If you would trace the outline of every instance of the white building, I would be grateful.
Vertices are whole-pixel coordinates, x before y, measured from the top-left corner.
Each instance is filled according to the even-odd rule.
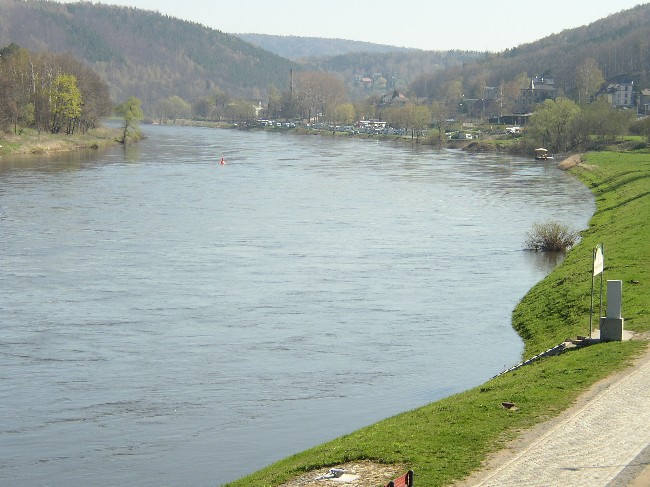
[[[611,84],[606,88],[606,96],[609,103],[616,108],[631,108],[635,107],[634,85],[634,81],[622,81],[624,82]]]

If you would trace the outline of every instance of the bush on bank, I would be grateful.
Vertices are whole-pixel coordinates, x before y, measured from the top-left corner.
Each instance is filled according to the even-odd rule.
[[[571,230],[568,226],[556,221],[549,221],[542,223],[538,222],[534,224],[532,229],[527,233],[526,248],[530,250],[543,251],[551,251],[555,252],[568,250],[575,244],[579,236],[577,232]]]

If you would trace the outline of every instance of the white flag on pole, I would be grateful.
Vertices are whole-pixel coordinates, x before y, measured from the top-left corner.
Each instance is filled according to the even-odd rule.
[[[604,256],[602,246],[603,245],[599,244],[594,251],[593,268],[593,276],[596,276],[603,272],[604,268]]]

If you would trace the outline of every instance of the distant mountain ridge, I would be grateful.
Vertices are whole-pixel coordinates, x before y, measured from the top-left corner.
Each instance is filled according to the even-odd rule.
[[[300,60],[364,52],[371,53],[403,52],[414,51],[414,49],[353,40],[326,38],[314,37],[286,36],[250,33],[234,35],[252,44],[291,60]]]

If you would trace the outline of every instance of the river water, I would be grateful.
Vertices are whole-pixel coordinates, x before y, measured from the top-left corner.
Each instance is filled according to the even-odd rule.
[[[584,229],[595,207],[588,189],[550,163],[491,154],[477,155],[388,142],[197,128],[144,127],[149,138],[133,148],[0,160],[0,486],[212,486],[233,480],[281,458],[389,416],[475,386],[520,360],[523,345],[510,326],[511,310],[530,287],[553,269],[553,258],[521,250],[532,223],[554,219]]]

